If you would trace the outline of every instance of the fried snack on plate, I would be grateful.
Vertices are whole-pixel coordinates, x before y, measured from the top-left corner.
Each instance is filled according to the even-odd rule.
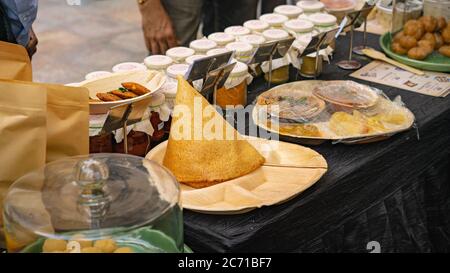
[[[440,47],[444,45],[444,41],[441,34],[437,32],[435,33],[434,34],[436,43],[435,44],[435,48],[436,50],[440,48]]]
[[[434,50],[434,46],[432,42],[428,40],[420,40],[418,43],[418,47],[422,48],[423,49],[428,53],[426,54],[431,54]]]
[[[400,32],[396,33],[393,39],[393,42],[397,42],[398,43],[402,37],[406,36],[405,35],[403,31],[398,31]]]
[[[450,57],[450,45],[445,45],[439,48],[439,53],[447,57]]]
[[[401,43],[395,42],[391,44],[391,50],[395,53],[402,55],[405,55],[406,54],[408,50],[404,48],[399,44]]]
[[[106,253],[113,253],[117,248],[116,242],[114,240],[110,239],[100,239],[102,240],[98,240],[94,243],[94,247],[99,249],[103,252]]]
[[[122,100],[121,98],[113,94],[107,93],[97,93],[96,95],[100,100],[105,102],[112,101],[118,101]]]
[[[441,33],[443,39],[445,43],[450,44],[450,23]]]
[[[418,60],[422,60],[426,58],[429,55],[425,48],[418,47],[414,47],[409,50],[407,55],[408,55],[409,58]]]
[[[42,251],[46,253],[54,252],[59,251],[57,252],[62,252],[66,251],[67,246],[67,242],[65,240],[55,239],[46,239],[44,242],[43,246]]]
[[[404,37],[400,38],[399,42],[402,47],[408,50],[414,47],[416,47],[417,43],[417,39],[411,36],[402,36]]]
[[[436,39],[434,34],[432,33],[426,33],[422,38],[422,40],[426,40],[432,43],[433,47],[433,49],[436,43]]]
[[[447,27],[447,23],[445,18],[441,16],[441,18],[440,16],[437,20],[437,30],[440,31],[441,31]]]
[[[109,92],[109,94],[112,94],[117,96],[121,98],[122,99],[129,99],[137,97],[138,95],[125,89],[122,90],[120,89],[116,90],[114,90]]]
[[[423,24],[425,32],[433,32],[436,30],[438,23],[437,19],[431,16],[423,16],[418,20]]]
[[[282,134],[288,134],[297,136],[316,137],[321,137],[322,135],[318,128],[314,125],[308,124],[283,124],[279,126],[279,132]]]
[[[151,92],[149,89],[142,85],[137,83],[131,82],[126,82],[121,84],[124,88],[140,96],[148,93]]]
[[[366,124],[366,120],[359,115],[355,115],[349,114],[345,112],[335,112],[331,117],[329,121],[329,127],[336,135],[341,136],[354,136],[366,134],[370,131]],[[353,112],[358,112],[357,110]]]
[[[418,40],[423,36],[424,32],[424,27],[422,23],[416,20],[409,20],[404,26],[403,31],[406,36],[411,36]]]

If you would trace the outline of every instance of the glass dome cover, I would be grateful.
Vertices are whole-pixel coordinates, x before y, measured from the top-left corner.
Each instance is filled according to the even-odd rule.
[[[151,226],[154,221],[178,205],[180,193],[178,183],[171,173],[157,163],[136,156],[113,154],[93,154],[93,155],[68,158],[53,162],[38,170],[20,178],[12,185],[5,198],[4,213],[6,235],[8,244],[24,246],[40,237],[68,240],[75,234],[80,234],[89,239],[95,240],[101,238],[112,237],[118,234],[132,231],[145,226]]]

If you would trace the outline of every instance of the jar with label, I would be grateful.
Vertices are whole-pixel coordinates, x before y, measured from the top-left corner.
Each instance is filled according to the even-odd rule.
[[[256,19],[253,20],[245,21],[244,26],[245,27],[251,30],[251,32],[255,34],[259,34],[263,32],[265,30],[269,29],[270,25],[266,22]]]
[[[151,70],[155,70],[161,72],[165,72],[165,71],[169,65],[170,66],[173,62],[173,61],[170,57],[163,55],[151,55],[153,56],[149,56],[144,59],[144,63],[147,67],[147,68]]]
[[[195,40],[190,43],[189,47],[195,50],[196,54],[206,54],[207,51],[213,49],[217,47],[217,43],[211,40],[205,38],[201,39]]]
[[[238,37],[238,40],[244,42],[251,44],[253,47],[253,49],[252,56],[254,53],[260,45],[266,42],[266,40],[262,35],[256,34],[248,34],[250,35],[246,35]],[[253,64],[249,66],[253,71],[253,76],[257,77],[261,76],[263,72],[262,71],[260,65],[261,64]]]
[[[308,14],[315,13],[319,12],[323,10],[325,5],[322,2],[318,1],[298,1],[296,5],[301,8],[302,8],[304,14]]]
[[[247,28],[243,26],[232,26],[228,27],[223,31],[227,34],[233,35],[235,37],[250,34],[250,30]]]
[[[235,41],[235,37],[234,35],[222,32],[215,32],[217,33],[213,33],[208,36],[208,39],[215,42],[216,43],[218,47],[223,47],[227,44]]]
[[[271,28],[282,28],[283,23],[289,20],[289,19],[287,16],[279,14],[273,13],[269,13],[267,14],[261,15],[259,19],[264,22],[268,23]]]
[[[124,62],[126,63],[122,63],[115,65],[112,69],[112,71],[115,73],[125,72],[132,71],[138,71],[147,70],[147,68],[144,64],[133,62]]]
[[[185,47],[175,47],[168,50],[167,49],[166,55],[172,59],[175,63],[183,63],[187,57],[191,56],[195,54],[195,52],[193,49]]]
[[[235,52],[234,58],[239,61],[245,63],[249,61],[252,56],[253,51],[253,47],[251,44],[244,42],[233,42],[226,45],[226,49],[230,50]]]
[[[199,55],[193,55],[185,59],[186,64],[191,65],[197,60],[200,59],[207,57],[207,55],[197,54]]]
[[[271,83],[276,84],[286,83],[289,79],[289,61],[287,55],[281,58],[272,60],[272,72],[270,76],[270,66],[267,62],[262,65],[262,69],[265,74],[264,76],[265,80]],[[263,37],[268,41],[276,41],[286,39],[290,37],[287,31],[279,29],[270,29],[263,32]]]
[[[314,25],[311,21],[302,19],[294,19],[288,21],[283,24],[285,30],[292,34],[293,35],[297,38],[297,37],[307,33],[311,33],[313,31]]]
[[[299,15],[303,13],[303,9],[297,6],[293,5],[279,5],[281,6],[277,6],[274,10],[274,13],[279,14],[286,16],[290,19],[294,19],[298,17]]]
[[[248,71],[247,65],[241,62],[236,62],[235,66],[231,72],[229,77],[223,87],[217,90],[214,96],[214,103],[224,109],[228,106],[245,106],[247,103],[247,87],[251,82],[252,78]]]

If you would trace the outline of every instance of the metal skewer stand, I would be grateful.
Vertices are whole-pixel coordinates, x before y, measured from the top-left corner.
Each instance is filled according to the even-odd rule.
[[[359,11],[348,12],[343,22],[347,21],[346,17],[350,18],[350,23],[343,28],[351,27],[350,36],[349,55],[348,60],[343,60],[338,62],[337,65],[339,68],[347,70],[353,70],[357,69],[361,67],[361,63],[356,60],[352,60],[353,48],[353,43],[355,24],[360,20],[361,10],[357,10]]]
[[[365,54],[361,51],[364,49],[369,48],[371,47],[367,47],[367,19],[369,15],[375,7],[375,5],[370,5],[367,3],[366,2],[364,6],[361,10],[360,17],[362,20],[364,25],[363,38],[363,45],[359,46],[353,47],[353,53],[357,54],[358,55],[363,55]]]

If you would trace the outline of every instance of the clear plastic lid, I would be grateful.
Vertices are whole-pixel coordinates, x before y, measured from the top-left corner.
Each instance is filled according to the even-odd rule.
[[[178,75],[185,76],[189,68],[189,65],[187,64],[174,64],[170,66],[169,66],[166,71],[167,75],[171,78],[176,79]]]
[[[215,48],[217,47],[217,43],[211,40],[203,38],[204,39],[200,39],[192,41],[189,46],[197,52],[202,52],[204,53],[211,49]]]
[[[267,14],[261,15],[259,19],[267,23],[272,27],[278,27],[282,26],[283,23],[289,20],[289,19],[287,16],[279,14],[271,13]]]
[[[238,36],[250,34],[250,30],[247,28],[243,26],[231,26],[229,28],[228,26],[225,30],[224,29],[225,33],[235,36]]]
[[[322,13],[315,13],[317,14],[313,14],[308,17],[311,22],[316,26],[332,26],[336,24],[337,20],[338,19],[334,16],[330,14]]]
[[[246,27],[251,30],[255,32],[261,32],[269,28],[270,26],[268,23],[260,20],[254,19],[255,20],[250,20],[245,22],[244,25],[244,27]]]
[[[187,58],[186,58],[185,62],[187,63],[185,64],[191,65],[193,64],[195,60],[201,59],[207,56],[202,54],[196,54],[198,55],[193,55]]]
[[[292,19],[294,20],[290,20],[284,23],[284,28],[289,31],[292,31],[297,33],[301,33],[310,32],[313,30],[314,26],[314,25],[311,21],[303,19]]]
[[[67,158],[49,163],[44,167],[20,178],[11,186],[5,198],[4,215],[7,238],[10,244],[15,240],[17,244],[41,237],[50,238],[58,240],[72,240],[74,234],[82,233],[85,239],[95,239],[111,237],[119,233],[127,232],[150,224],[179,203],[179,187],[177,181],[169,171],[155,162],[139,157],[120,154],[92,154],[92,155]]]
[[[155,70],[165,69],[170,65],[173,63],[172,57],[171,59],[170,57],[163,55],[151,55],[153,56],[149,56],[144,59],[144,64],[150,69],[157,69]]]
[[[279,5],[281,6],[277,6],[274,10],[274,13],[280,14],[288,17],[289,18],[295,18],[299,16],[303,12],[302,8],[299,7],[294,5]]]
[[[166,55],[170,57],[174,60],[180,62],[178,61],[183,61],[188,57],[195,54],[195,52],[193,49],[185,47],[175,47],[168,50],[167,49]]]
[[[296,5],[301,8],[304,10],[302,11],[309,13],[321,11],[324,7],[324,5],[322,2],[318,1],[298,1]]]
[[[286,30],[276,29],[270,29],[263,32],[263,34],[264,38],[269,41],[274,41],[278,40],[287,39],[289,36],[288,32],[284,31]]]
[[[266,40],[262,35],[254,34],[248,34],[250,35],[245,35],[238,37],[238,40],[252,45],[252,46],[256,47],[266,42]]]
[[[217,33],[213,33],[208,36],[208,39],[213,41],[217,43],[217,45],[223,46],[227,44],[228,43],[235,41],[235,36],[227,33],[221,32],[215,32]]]

